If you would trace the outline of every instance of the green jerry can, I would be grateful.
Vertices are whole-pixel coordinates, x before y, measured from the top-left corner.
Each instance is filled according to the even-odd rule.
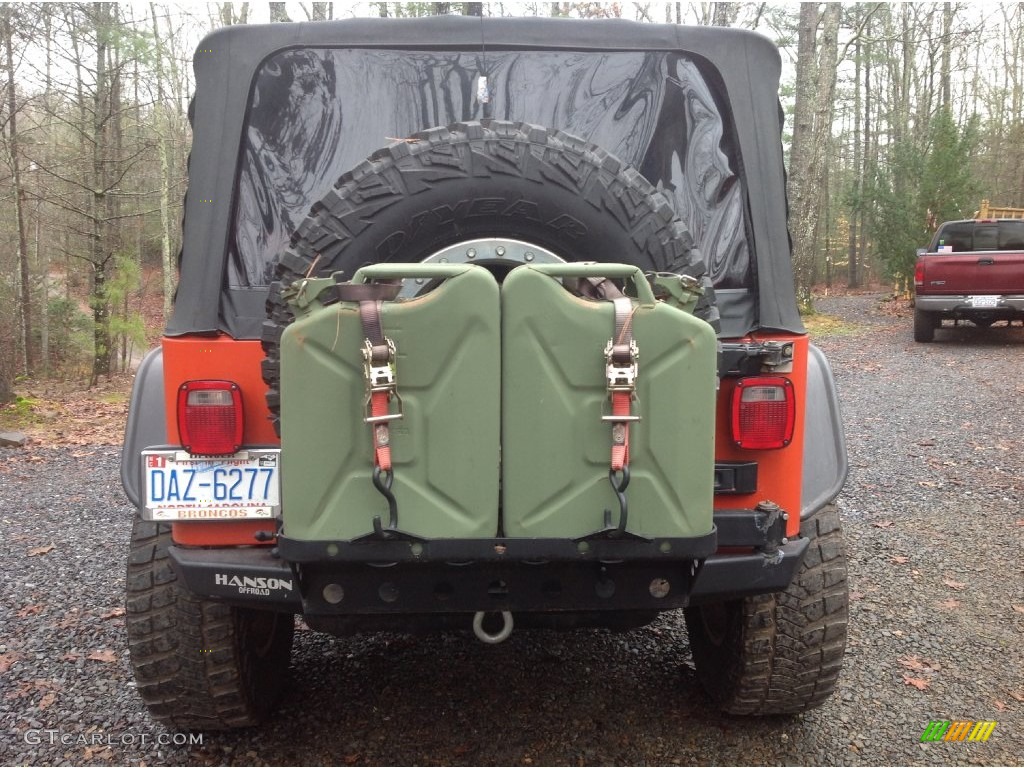
[[[713,530],[714,421],[716,388],[717,338],[710,325],[667,303],[657,302],[643,273],[634,266],[613,264],[567,264],[517,267],[502,284],[502,496],[504,533],[507,537],[581,538],[618,524],[622,505],[609,477],[612,445],[628,425],[628,485],[623,493],[628,509],[626,532],[648,538],[705,536]],[[634,283],[639,299],[625,300],[636,351],[635,391],[630,394],[629,421],[612,421],[606,350],[616,331],[616,312],[611,301],[586,299],[569,292],[560,278],[623,278]],[[622,472],[614,477],[621,484]]]
[[[394,390],[386,420],[370,420],[366,334],[357,301],[331,301],[334,279],[303,280],[293,286],[296,320],[284,330],[281,341],[282,533],[293,540],[349,541],[372,533],[375,517],[388,525],[392,508],[374,482],[379,426],[387,424],[383,440],[390,452],[391,478],[398,530],[423,538],[490,538],[499,533],[500,303],[497,282],[485,268],[468,265],[382,264],[358,271],[349,286],[396,280],[441,281],[431,291],[413,298],[379,302],[379,325],[394,351]]]

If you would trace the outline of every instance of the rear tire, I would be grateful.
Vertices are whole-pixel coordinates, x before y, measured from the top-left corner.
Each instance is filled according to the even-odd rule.
[[[281,291],[301,277],[344,271],[347,277],[364,264],[384,262],[419,262],[449,246],[478,238],[511,238],[547,249],[567,261],[602,261],[634,264],[645,270],[674,272],[698,278],[705,291],[693,313],[718,329],[719,315],[706,265],[690,234],[665,197],[635,170],[605,151],[575,136],[523,123],[488,120],[430,129],[374,153],[369,159],[341,177],[334,190],[313,206],[310,215],[298,226],[278,266],[278,279],[269,290],[262,343],[267,354],[262,371],[268,387],[267,402],[279,428],[280,333],[293,319]]]
[[[167,551],[172,538],[168,526],[141,520],[137,515],[133,525],[127,576],[126,622],[131,664],[139,693],[154,718],[168,728],[183,730],[218,730],[255,725],[265,718],[278,701],[286,680],[294,627],[293,615],[237,608],[196,597],[178,583]]]
[[[914,315],[914,338],[916,342],[925,343],[931,343],[934,339],[935,331],[941,321],[935,313],[925,311],[915,308]]]
[[[749,597],[724,603],[687,608],[685,615],[697,675],[710,697],[727,713],[739,715],[774,715],[799,713],[821,705],[835,690],[844,657],[848,619],[848,592],[846,563],[838,512],[834,505],[828,505],[801,524],[801,535],[812,539],[800,568],[791,585],[783,592]]]

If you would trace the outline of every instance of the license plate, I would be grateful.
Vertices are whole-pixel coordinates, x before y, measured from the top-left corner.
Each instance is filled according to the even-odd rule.
[[[275,449],[245,450],[231,456],[214,458],[193,456],[184,451],[143,451],[143,463],[146,519],[157,521],[182,521],[264,519],[276,516],[280,510],[279,450]]]
[[[968,297],[970,303],[973,308],[994,308],[998,307],[1000,297],[997,295],[977,295]]]

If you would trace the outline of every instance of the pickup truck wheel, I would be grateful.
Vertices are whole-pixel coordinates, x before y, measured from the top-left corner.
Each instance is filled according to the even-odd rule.
[[[310,215],[298,226],[278,265],[278,280],[270,287],[263,336],[263,376],[269,387],[267,400],[278,427],[279,340],[282,330],[292,319],[281,290],[302,277],[343,271],[349,276],[363,264],[382,262],[418,262],[451,245],[480,238],[510,238],[540,246],[567,261],[611,261],[635,264],[643,269],[688,274],[698,279],[706,290],[694,313],[717,328],[719,315],[704,261],[684,224],[675,215],[668,200],[636,171],[600,148],[568,134],[528,124],[490,120],[430,129],[374,153],[369,159],[341,177],[334,190],[313,206]]]
[[[834,692],[844,656],[848,617],[848,592],[845,557],[838,514],[834,505],[829,505],[802,523],[801,534],[811,539],[804,561],[789,588],[781,593],[754,596],[724,603],[685,609],[685,616],[697,675],[703,687],[725,712],[740,715],[773,715],[799,713],[820,705]]]
[[[143,521],[137,515],[133,525],[127,573],[126,620],[131,665],[139,693],[154,718],[168,728],[183,730],[217,730],[254,725],[261,721],[277,702],[286,680],[294,627],[293,615],[237,608],[196,597],[179,584],[171,565],[167,549],[171,540],[169,526]]]
[[[934,340],[935,331],[941,321],[934,313],[928,312],[915,308],[914,315],[914,341],[928,344]]]

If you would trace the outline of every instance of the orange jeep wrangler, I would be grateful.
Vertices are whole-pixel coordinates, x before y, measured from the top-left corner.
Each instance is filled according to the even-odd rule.
[[[709,696],[727,713],[758,715],[801,712],[825,702],[837,684],[846,642],[848,581],[835,499],[846,478],[847,463],[835,386],[825,356],[808,342],[795,301],[783,169],[778,51],[765,38],[737,29],[576,20],[438,17],[229,27],[211,34],[195,53],[196,90],[190,111],[194,131],[178,290],[163,340],[137,371],[122,459],[123,486],[137,510],[127,563],[127,631],[137,690],[155,718],[172,728],[207,729],[252,725],[270,712],[287,676],[295,617],[325,633],[466,630],[487,644],[503,642],[515,628],[638,627],[667,611],[683,609],[696,671]],[[681,661],[687,647],[664,649]]]

